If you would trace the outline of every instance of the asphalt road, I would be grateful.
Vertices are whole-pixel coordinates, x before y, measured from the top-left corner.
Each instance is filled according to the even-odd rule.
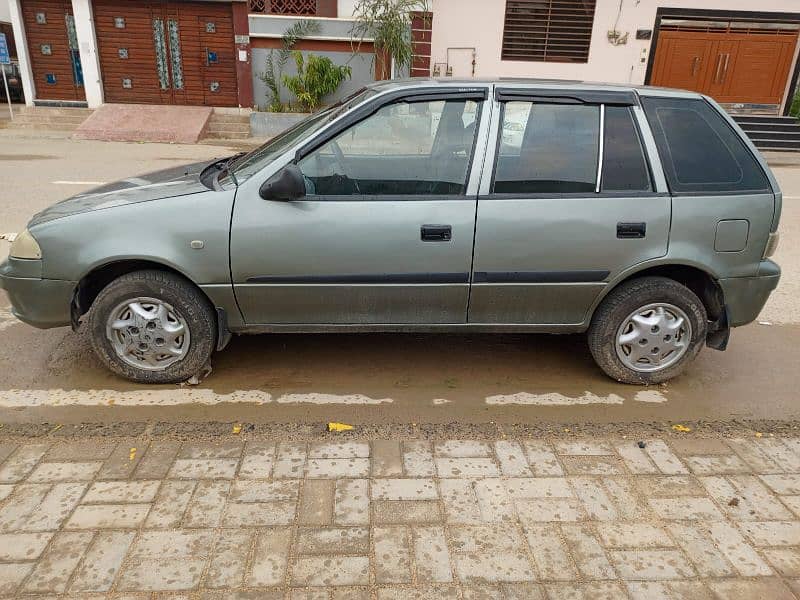
[[[800,160],[777,156],[774,168],[786,195],[781,229],[782,241],[776,258],[784,270],[783,281],[756,323],[734,331],[729,351],[722,353],[706,349],[684,375],[663,386],[646,389],[617,384],[605,378],[592,361],[582,336],[509,335],[402,335],[396,334],[247,336],[235,339],[227,350],[214,356],[212,375],[196,387],[142,387],[114,378],[96,363],[84,338],[66,329],[40,331],[16,321],[9,313],[7,299],[0,291],[0,422],[174,421],[319,422],[333,419],[353,423],[581,423],[618,423],[747,419],[800,420]],[[229,154],[223,147],[89,142],[0,129],[0,233],[21,230],[34,211],[94,185],[177,164]],[[9,247],[0,241],[0,257]]]

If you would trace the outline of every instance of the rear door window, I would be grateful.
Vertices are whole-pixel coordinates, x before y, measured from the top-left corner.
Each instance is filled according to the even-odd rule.
[[[670,98],[647,98],[642,98],[642,104],[652,130],[670,189],[674,193],[756,192],[770,191],[769,183],[763,170],[737,133],[711,105],[701,99],[693,100]]]
[[[597,184],[600,126],[600,107],[595,105],[571,104],[544,104],[528,102],[512,101],[503,104],[501,136],[492,193],[504,194],[594,193]]]
[[[652,190],[651,178],[640,137],[630,108],[625,106],[605,106],[605,120],[604,142],[601,192],[648,192]]]

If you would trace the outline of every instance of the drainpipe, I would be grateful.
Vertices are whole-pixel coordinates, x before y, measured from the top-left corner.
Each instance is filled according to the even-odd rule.
[[[72,6],[84,82],[84,86],[87,102],[89,108],[97,108],[104,103],[103,89],[91,0],[72,0]]]
[[[22,14],[21,0],[8,0],[12,25],[19,64],[20,73],[25,97],[26,106],[33,106],[36,94],[35,89],[35,85],[30,60],[27,41]]]

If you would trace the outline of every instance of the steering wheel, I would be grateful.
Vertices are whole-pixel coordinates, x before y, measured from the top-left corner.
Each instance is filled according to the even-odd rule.
[[[346,166],[347,161],[337,141],[332,141],[331,146],[335,160],[341,168],[343,177],[352,183],[357,193],[361,195],[362,193],[359,187],[357,179],[348,177]]]

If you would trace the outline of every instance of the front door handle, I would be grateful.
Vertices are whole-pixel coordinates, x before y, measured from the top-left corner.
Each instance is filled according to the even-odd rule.
[[[425,242],[449,242],[452,238],[452,227],[449,225],[421,225],[421,240]]]
[[[617,237],[621,239],[629,239],[644,238],[646,235],[646,223],[642,222],[634,223],[619,222],[617,225]]]

